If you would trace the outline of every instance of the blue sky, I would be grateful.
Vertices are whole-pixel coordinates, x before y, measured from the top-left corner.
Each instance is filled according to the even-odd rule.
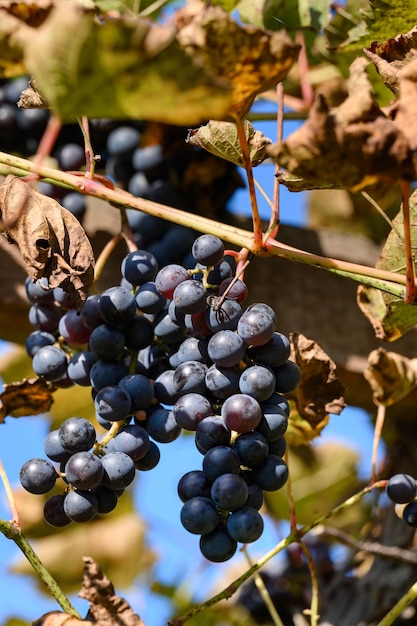
[[[177,482],[184,473],[192,469],[200,469],[201,457],[195,448],[191,436],[161,447],[162,457],[160,464],[155,470],[143,474],[135,489],[135,497],[138,508],[149,525],[149,540],[153,546],[163,557],[157,573],[165,582],[182,581],[184,576],[205,583],[199,587],[205,590],[228,568],[230,564],[202,566],[202,561],[195,556],[198,552],[198,540],[181,528],[179,520],[180,503],[176,491]],[[20,576],[12,576],[7,571],[8,564],[18,555],[18,551],[12,542],[0,536],[0,578],[2,591],[0,595],[0,626],[13,615],[32,621],[44,613],[58,608],[55,601],[39,594],[31,580]],[[30,457],[43,455],[43,440],[47,432],[47,421],[38,416],[16,420],[10,418],[1,426],[0,455],[12,484],[17,484],[20,467]],[[348,408],[339,416],[333,416],[320,441],[337,440],[357,449],[360,455],[360,468],[362,476],[368,476],[370,472],[370,456],[372,433],[369,417],[364,411]],[[139,584],[130,591],[119,590],[132,604],[134,609],[141,615],[147,626],[161,626],[169,615],[165,601],[143,592]],[[289,194],[284,188],[281,198],[281,219],[283,223],[302,226],[306,218],[306,200],[304,194]],[[268,520],[264,534],[251,550],[255,557],[272,548],[278,539],[276,529]],[[272,196],[274,168],[272,164],[265,164],[256,169],[256,176],[268,194]],[[247,191],[237,191],[232,202],[232,210],[249,212]],[[0,485],[0,516],[7,520],[10,515],[3,490]],[[273,136],[275,127],[273,123],[256,124],[266,135]],[[263,218],[269,219],[269,206],[260,198],[260,210]],[[75,598],[74,603],[82,614],[86,611],[85,603]],[[287,126],[287,133],[295,129],[294,123]],[[243,558],[237,554],[236,559]]]

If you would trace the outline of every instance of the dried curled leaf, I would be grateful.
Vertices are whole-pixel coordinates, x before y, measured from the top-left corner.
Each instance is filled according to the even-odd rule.
[[[16,417],[20,417],[45,413],[49,410],[53,402],[53,394],[52,396],[53,385],[46,381],[39,379],[25,379],[22,381],[9,384],[4,386],[3,390],[0,394],[0,424],[4,422],[7,416]]]
[[[399,92],[399,72],[409,63],[416,58],[417,52],[417,25],[407,33],[398,35],[383,42],[374,41],[369,48],[364,49],[364,52],[367,56],[374,64],[384,83],[396,96]]]
[[[43,98],[38,89],[36,85],[36,81],[33,79],[29,80],[28,88],[21,93],[20,98],[17,104],[19,108],[47,108],[48,106],[46,102]]]
[[[394,352],[388,352],[382,348],[378,348],[369,354],[367,366],[364,371],[364,376],[370,385],[373,392],[373,401],[378,405],[389,406],[397,402],[407,395],[417,387],[417,359],[410,359]]]
[[[239,166],[244,166],[244,161],[237,130],[236,124],[227,122],[215,121],[210,120],[206,125],[190,131],[187,140],[191,145],[198,146],[219,157],[227,160]],[[266,153],[266,147],[272,143],[261,131],[255,130],[252,124],[246,119],[244,125],[245,135],[248,143],[250,159],[252,166],[257,166],[269,157]]]
[[[416,164],[406,125],[397,117],[393,120],[383,113],[374,99],[366,71],[367,60],[359,57],[352,63],[348,97],[340,106],[331,109],[323,96],[319,95],[315,101],[305,124],[280,145],[275,145],[268,149],[268,153],[283,167],[299,178],[303,179],[304,184],[298,183],[298,190],[318,188],[345,188],[355,192],[377,185],[390,185],[399,181],[413,181],[416,177]],[[417,84],[407,86],[404,82],[404,91],[401,86],[400,101],[404,118],[410,120],[415,106],[408,93],[411,89],[415,99],[417,95]]]
[[[336,366],[332,360],[316,342],[299,333],[291,333],[290,337],[291,345],[291,359],[297,363],[301,371],[301,382],[297,389],[289,395],[295,402],[296,409],[290,416],[289,428],[287,437],[290,444],[299,445],[307,443],[320,434],[327,423],[329,414],[340,414],[345,406],[343,395],[344,389],[337,377]]]
[[[417,323],[417,307],[413,304],[408,304],[398,297],[382,292],[372,287],[360,286],[357,292],[357,299],[359,307],[372,324],[377,338],[389,341],[394,341],[412,329]],[[403,212],[399,211],[393,222],[393,227],[384,245],[375,267],[399,273],[405,274],[405,258],[403,238],[404,234]],[[417,243],[417,231],[416,227],[417,213],[417,193],[415,190],[409,199],[411,244],[414,250]]]
[[[73,616],[63,612],[59,611],[52,611],[45,614],[38,619],[34,621],[32,626],[91,626],[91,621],[79,619]]]
[[[125,599],[115,595],[114,587],[110,580],[104,575],[96,562],[90,557],[84,557],[83,560],[85,564],[83,576],[83,584],[79,596],[89,602],[90,606],[89,612],[97,626],[145,626],[143,621],[132,609]]]
[[[232,85],[232,97],[233,101],[231,115],[244,119],[257,94],[270,89],[285,78],[298,56],[300,46],[294,44],[284,31],[273,32],[260,29],[254,26],[240,24],[218,6],[207,6],[199,0],[190,0],[184,9],[176,12],[176,19],[179,26],[178,40],[189,56],[199,62],[202,68],[212,76],[220,76]]]
[[[94,267],[94,257],[91,245],[79,221],[68,211],[59,205],[54,199],[44,196],[17,177],[9,175],[0,187],[0,210],[3,227],[10,240],[18,245],[28,274],[32,281],[47,276],[50,288],[61,287],[68,292],[76,308],[79,308],[86,298],[93,279]]]

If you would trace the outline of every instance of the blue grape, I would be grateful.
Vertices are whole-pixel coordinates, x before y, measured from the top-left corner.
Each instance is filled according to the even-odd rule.
[[[165,309],[167,301],[165,297],[158,291],[155,282],[149,281],[140,286],[136,292],[135,297],[137,305],[142,312],[147,313],[158,313]]]
[[[226,425],[229,429],[241,433],[248,432],[256,428],[259,424],[261,420],[262,414],[260,405],[255,398],[246,394],[234,394],[226,399],[223,404],[221,410],[221,414]]]
[[[84,195],[76,191],[67,193],[61,200],[61,205],[71,213],[72,213],[81,223],[85,215],[87,207],[86,199]]]
[[[226,527],[229,534],[236,541],[242,543],[250,543],[256,541],[262,534],[264,527],[263,518],[256,509],[248,506],[244,506],[237,510],[233,511],[227,520]]]
[[[216,528],[218,521],[218,513],[216,507],[210,499],[208,498],[198,496],[190,499],[184,503],[181,509],[180,516],[181,523],[188,532],[195,534],[204,535],[209,533]]]
[[[151,440],[148,452],[140,459],[134,462],[135,468],[141,471],[148,471],[152,469],[157,466],[160,460],[160,451],[158,446]]]
[[[224,244],[218,237],[208,234],[202,234],[194,242],[192,246],[192,254],[196,261],[206,266],[214,266],[222,260],[224,252]]]
[[[113,451],[125,453],[135,461],[141,459],[148,452],[150,444],[148,433],[143,427],[137,424],[130,424],[123,427],[114,438],[113,443]]]
[[[192,470],[183,475],[178,484],[178,495],[182,502],[186,502],[191,499],[198,496],[203,497],[210,498],[211,484],[207,479],[204,472],[201,470]]]
[[[58,477],[58,475],[53,465],[48,460],[40,458],[34,458],[25,462],[22,467],[19,475],[20,481],[25,490],[34,494],[44,494],[48,492],[53,488]]]
[[[284,436],[281,437],[273,441],[269,441],[268,444],[269,450],[269,454],[273,454],[277,456],[283,457],[286,451],[287,447],[286,440]]]
[[[113,451],[108,453],[103,457],[102,462],[104,469],[103,484],[109,488],[117,490],[125,488],[134,480],[135,474],[135,466],[131,457],[123,452]]]
[[[44,441],[44,451],[48,458],[56,462],[66,462],[71,455],[72,454],[63,448],[65,447],[62,446],[58,429],[49,432]]]
[[[116,508],[118,500],[118,496],[116,491],[108,488],[104,485],[98,485],[92,489],[92,494],[96,497],[97,501],[97,514],[108,514]]]
[[[203,556],[208,560],[212,562],[224,562],[231,559],[237,550],[237,542],[233,539],[230,536],[226,529],[221,526],[218,526],[210,533],[201,536],[200,541],[200,550]]]
[[[96,440],[96,432],[93,425],[87,419],[80,417],[72,417],[65,420],[59,427],[59,437],[61,444],[64,449],[72,454],[81,451],[88,451],[94,444]]]
[[[54,382],[57,381],[66,374],[68,361],[65,352],[59,347],[50,345],[46,345],[38,350],[35,354],[32,360],[32,365],[33,369],[38,376],[46,380]]]
[[[238,322],[237,331],[246,344],[253,346],[262,346],[271,340],[275,327],[275,323],[273,317],[265,312],[261,309],[254,309],[253,307],[244,311]]]
[[[107,324],[122,325],[132,319],[136,312],[137,306],[135,298],[129,290],[120,286],[114,286],[104,291],[101,295],[98,305],[99,312]]]
[[[203,284],[198,281],[189,279],[182,282],[176,287],[172,298],[176,308],[180,311],[186,314],[190,314],[198,312],[204,309],[206,305],[207,295],[207,291]]]
[[[171,345],[176,344],[184,338],[186,334],[186,329],[177,325],[172,319],[169,314],[165,314],[164,316],[159,319],[154,328],[154,332],[156,337],[160,339],[164,344]]]
[[[73,142],[68,143],[59,148],[54,155],[58,161],[58,165],[60,169],[65,170],[69,170],[73,171],[75,170],[79,170],[84,163],[85,165],[85,154],[84,150],[81,145]]]
[[[244,505],[258,510],[263,506],[264,500],[263,490],[255,483],[248,483],[248,497]]]
[[[28,317],[30,324],[40,330],[51,332],[56,331],[62,314],[62,310],[53,304],[35,302],[29,309]]]
[[[97,394],[94,400],[94,403],[96,411],[102,418],[111,422],[123,420],[131,413],[132,402],[129,393],[119,386],[114,386],[107,386],[100,389]]]
[[[137,411],[147,409],[152,403],[154,399],[154,388],[150,380],[142,374],[129,374],[121,379],[118,384],[118,386],[130,395],[132,406],[132,411],[136,412]]]
[[[65,465],[65,477],[68,483],[81,490],[89,490],[101,483],[104,471],[102,464],[99,458],[91,452],[85,451],[82,451],[72,454]]]
[[[273,441],[282,437],[286,432],[288,425],[288,416],[280,406],[266,404],[261,405],[262,415],[259,423],[256,427],[256,430],[262,434],[267,441]]]
[[[72,356],[68,362],[67,371],[68,376],[73,383],[82,386],[91,386],[90,377],[91,369],[97,359],[96,355],[91,351],[80,351]]]
[[[93,388],[97,391],[106,386],[117,385],[123,377],[128,374],[128,367],[124,361],[118,361],[99,359],[93,365],[90,371],[90,381]]]
[[[228,330],[235,331],[237,328],[239,319],[242,315],[242,307],[237,301],[227,298],[220,304],[216,304],[216,300],[213,306],[209,306],[206,312],[206,318],[207,324],[211,331],[215,333],[221,330]]]
[[[189,361],[198,361],[207,365],[211,363],[208,353],[208,343],[206,339],[201,339],[194,337],[187,337],[181,344],[178,349],[178,353],[179,363],[183,363]]]
[[[39,302],[52,304],[54,301],[53,291],[49,286],[48,280],[45,276],[33,282],[30,277],[26,277],[25,282],[25,288],[26,294],[28,298],[31,303]]]
[[[393,503],[404,504],[411,502],[417,496],[417,486],[416,481],[410,474],[394,474],[389,480],[386,487],[386,493],[388,497]]]
[[[64,510],[64,505],[65,495],[58,494],[49,497],[45,502],[43,510],[43,515],[46,522],[51,526],[57,528],[61,528],[66,526],[70,524],[72,520],[67,516]]]
[[[247,500],[248,494],[248,487],[244,479],[236,473],[223,473],[214,480],[211,489],[211,498],[218,507],[227,511],[233,511],[243,506]]]
[[[269,448],[268,443],[264,436],[260,433],[255,431],[252,431],[238,435],[234,441],[232,446],[238,455],[242,465],[249,468],[254,467],[264,461],[269,452]]]
[[[56,341],[54,335],[49,332],[39,330],[35,330],[27,337],[25,345],[27,354],[32,358],[41,347],[53,345]]]
[[[100,294],[89,295],[84,304],[80,314],[82,320],[85,326],[93,331],[99,325],[104,323],[104,320],[101,315],[99,310],[99,306]]]
[[[245,369],[242,373],[239,380],[239,388],[241,393],[250,395],[260,402],[265,401],[271,396],[275,389],[276,380],[273,371],[269,368],[262,365],[255,364]]]
[[[207,451],[204,457],[202,466],[204,474],[209,482],[214,482],[220,475],[227,473],[239,474],[240,468],[240,461],[236,452],[229,447],[225,446],[217,446]]]
[[[68,518],[76,522],[88,522],[96,516],[98,509],[98,504],[96,496],[92,492],[79,490],[74,490],[67,493],[64,500],[64,511]]]
[[[130,126],[123,125],[116,128],[109,133],[107,140],[107,151],[113,156],[121,156],[132,155],[137,148],[140,140],[140,134],[138,130]]]
[[[155,144],[136,148],[132,158],[133,166],[136,171],[147,172],[159,166],[164,162],[163,147],[159,144]]]
[[[154,335],[154,330],[151,322],[143,316],[137,315],[123,325],[124,341],[127,348],[131,350],[141,350],[151,345]]]
[[[241,337],[231,330],[220,330],[210,338],[208,345],[208,353],[211,360],[217,365],[221,367],[234,367],[243,359],[245,352],[245,345]]]
[[[231,432],[226,426],[220,417],[214,415],[204,418],[198,425],[195,434],[195,444],[200,453],[205,454],[210,449],[216,446],[226,446],[230,444]]]
[[[90,350],[96,355],[98,359],[103,359],[107,360],[118,359],[123,354],[125,343],[125,337],[122,331],[118,328],[112,325],[104,323],[97,326],[92,332],[90,336],[89,343]]]
[[[261,464],[252,470],[253,480],[265,491],[275,491],[283,487],[287,481],[288,477],[288,468],[282,458],[275,455],[269,454]]]
[[[161,407],[152,412],[147,421],[147,429],[150,437],[159,443],[168,443],[173,441],[179,437],[181,433],[181,428],[175,419],[174,412],[170,409]]]
[[[173,378],[173,383],[175,388],[178,393],[184,394],[193,393],[202,394],[206,393],[205,378],[208,367],[206,365],[197,361],[189,361],[180,364],[176,369]]]
[[[290,356],[291,348],[290,341],[284,334],[275,331],[269,341],[265,345],[249,348],[248,355],[257,362],[273,367],[278,367],[285,363]]]
[[[178,424],[183,428],[190,431],[195,431],[199,423],[208,416],[213,414],[213,409],[211,404],[207,398],[201,394],[195,393],[188,393],[178,399],[173,408],[174,417]]]
[[[122,274],[132,285],[139,286],[147,282],[154,280],[158,272],[158,264],[154,256],[149,252],[141,250],[131,252],[123,259],[121,268]]]
[[[274,368],[274,371],[276,379],[276,385],[275,390],[281,393],[287,393],[293,391],[297,388],[301,381],[301,371],[298,365],[294,361],[287,360],[284,364],[277,368]]]
[[[402,516],[407,525],[416,528],[417,526],[417,502],[413,501],[406,505],[403,511]]]
[[[163,372],[155,379],[154,386],[154,390],[156,399],[163,404],[169,405],[173,405],[179,399],[180,395],[176,390],[173,381],[173,377],[176,370],[168,369]]]

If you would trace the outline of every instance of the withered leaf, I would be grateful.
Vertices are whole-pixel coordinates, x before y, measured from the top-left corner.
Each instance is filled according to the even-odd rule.
[[[79,221],[68,211],[59,205],[54,199],[44,196],[18,177],[10,175],[0,187],[0,210],[3,227],[9,239],[18,245],[28,274],[32,281],[47,276],[50,288],[61,287],[69,294],[76,308],[80,308],[86,298],[93,279],[94,269],[94,257],[91,245]]]
[[[390,406],[403,398],[416,388],[417,384],[417,358],[410,359],[394,352],[388,352],[382,348],[378,348],[370,353],[368,357],[368,363],[364,371],[364,376],[370,385],[373,392],[373,401],[378,405]]]
[[[100,626],[145,626],[141,619],[132,609],[125,599],[116,595],[114,589],[112,582],[103,574],[100,568],[93,558],[89,557],[83,557],[84,564],[85,563],[82,588],[79,594],[80,597],[88,601],[90,605],[90,614],[93,618],[93,622]]]
[[[357,292],[357,300],[359,307],[372,324],[377,338],[389,341],[394,341],[413,328],[417,323],[417,307],[413,304],[408,304],[398,297],[381,291],[372,287],[360,286]],[[405,274],[405,259],[404,244],[401,238],[404,234],[403,213],[401,209],[393,221],[393,228],[387,238],[375,267],[398,273]],[[417,245],[417,192],[414,191],[409,200],[411,244],[414,249]]]
[[[233,101],[231,113],[244,120],[257,94],[270,89],[285,78],[298,56],[300,46],[294,44],[284,31],[274,32],[261,29],[251,25],[238,24],[231,16],[218,6],[209,6],[198,0],[191,0],[183,10],[177,11],[176,18],[179,28],[177,39],[189,56],[199,62],[204,70],[214,77],[220,76],[231,84]]]
[[[0,15],[5,14],[13,15],[21,21],[32,27],[38,27],[45,20],[54,4],[55,4],[54,0],[0,0]]]
[[[289,429],[288,434],[290,443],[297,445],[306,443],[318,435],[327,423],[329,413],[340,414],[345,406],[343,395],[344,389],[337,376],[336,365],[320,346],[313,340],[309,339],[300,333],[291,333],[290,337],[291,347],[291,359],[297,363],[301,371],[301,382],[297,389],[289,395],[294,401],[297,410],[293,412],[293,420],[290,415]]]
[[[399,71],[416,58],[417,50],[417,26],[405,34],[400,34],[395,37],[382,42],[375,41],[367,48],[363,50],[366,56],[373,62],[385,85],[396,95],[399,93]]]
[[[240,166],[244,166],[243,156],[238,136],[236,124],[228,122],[214,121],[210,120],[206,125],[201,126],[197,129],[190,131],[187,140],[190,144],[203,148],[213,154]],[[245,135],[248,143],[250,159],[252,166],[257,166],[269,157],[266,153],[266,146],[272,143],[261,131],[255,130],[252,124],[246,119],[244,123]]]
[[[34,79],[29,80],[28,88],[21,93],[20,98],[17,104],[19,108],[47,108],[48,106],[38,89],[36,83]]]
[[[59,611],[52,611],[45,614],[38,619],[34,621],[32,626],[91,626],[91,621],[79,619],[73,616],[63,612]]]
[[[40,414],[49,411],[53,401],[53,397],[52,392],[54,388],[52,384],[47,381],[39,379],[25,379],[22,381],[9,384],[4,386],[3,390],[0,394],[0,423],[4,423],[6,416],[15,417],[20,417]]]
[[[312,107],[307,121],[281,144],[267,149],[268,153],[284,168],[297,177],[304,179],[303,188],[345,188],[355,192],[377,185],[390,185],[401,180],[413,181],[416,177],[416,169],[413,157],[413,149],[402,126],[385,115],[374,100],[366,73],[367,59],[359,58],[352,64],[348,98],[338,107],[330,108],[323,96],[319,94]]]

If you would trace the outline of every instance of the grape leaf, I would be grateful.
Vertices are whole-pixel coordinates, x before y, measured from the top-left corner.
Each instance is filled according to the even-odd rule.
[[[318,436],[328,422],[328,413],[340,414],[345,406],[343,395],[344,389],[337,377],[336,366],[332,360],[316,342],[307,338],[300,333],[290,333],[291,349],[291,359],[296,362],[301,371],[301,381],[297,389],[289,394],[290,398],[295,401],[297,411],[292,411],[289,421],[289,425],[286,437],[289,443],[293,445],[302,445],[307,443]]]
[[[4,386],[3,390],[0,394],[0,424],[5,422],[6,416],[17,417],[36,415],[49,411],[53,401],[52,391],[54,387],[51,383],[38,379],[24,379],[23,381],[9,384]]]
[[[240,166],[244,166],[243,156],[235,124],[227,122],[217,122],[211,120],[205,125],[191,131],[188,136],[187,141],[192,145],[198,146],[213,154]],[[244,121],[245,134],[248,142],[250,158],[252,166],[256,166],[263,162],[268,156],[266,153],[266,146],[272,143],[270,139],[264,136],[262,132],[254,129],[253,125],[247,120]]]
[[[417,323],[417,307],[412,304],[407,304],[401,299],[371,287],[359,286],[358,291],[358,304],[360,308],[372,324],[377,338],[389,341],[394,341],[413,328]],[[401,209],[393,221],[393,227],[384,245],[379,259],[375,265],[379,268],[405,274],[405,260],[403,242],[400,238],[403,234],[403,213]],[[417,245],[417,190],[410,197],[410,214],[411,244],[414,250]]]
[[[417,359],[410,359],[394,352],[389,352],[382,348],[378,348],[370,353],[368,357],[368,362],[364,372],[364,376],[370,385],[373,392],[373,400],[375,404],[389,406],[397,402],[407,395],[417,387]]]
[[[404,121],[390,118],[379,108],[372,94],[372,88],[367,76],[366,69],[368,62],[363,58],[357,58],[352,65],[349,86],[349,96],[342,104],[331,109],[321,95],[318,96],[310,111],[307,121],[281,144],[267,148],[268,153],[283,167],[287,169],[291,174],[304,179],[304,184],[298,183],[298,188],[345,188],[355,192],[377,185],[390,185],[401,180],[414,180],[416,176],[416,168],[410,136],[406,128],[406,121],[410,122],[416,104],[410,101],[408,84],[404,84],[404,93],[399,105],[402,109]],[[415,123],[412,119],[413,129]]]
[[[273,30],[285,29],[289,30],[310,29],[318,32],[329,22],[331,15],[330,10],[331,0],[241,0],[237,7],[241,19],[252,24]]]
[[[79,619],[66,613],[59,611],[50,611],[39,618],[32,623],[32,626],[91,626],[92,622],[89,620],[85,620]]]
[[[76,308],[80,308],[81,304],[86,298],[93,279],[94,269],[94,257],[90,242],[78,220],[68,211],[59,205],[54,199],[44,196],[35,190],[27,183],[17,177],[9,175],[0,187],[0,208],[3,227],[9,239],[18,245],[29,277],[34,280],[47,276],[50,288],[61,287],[68,292]]]

